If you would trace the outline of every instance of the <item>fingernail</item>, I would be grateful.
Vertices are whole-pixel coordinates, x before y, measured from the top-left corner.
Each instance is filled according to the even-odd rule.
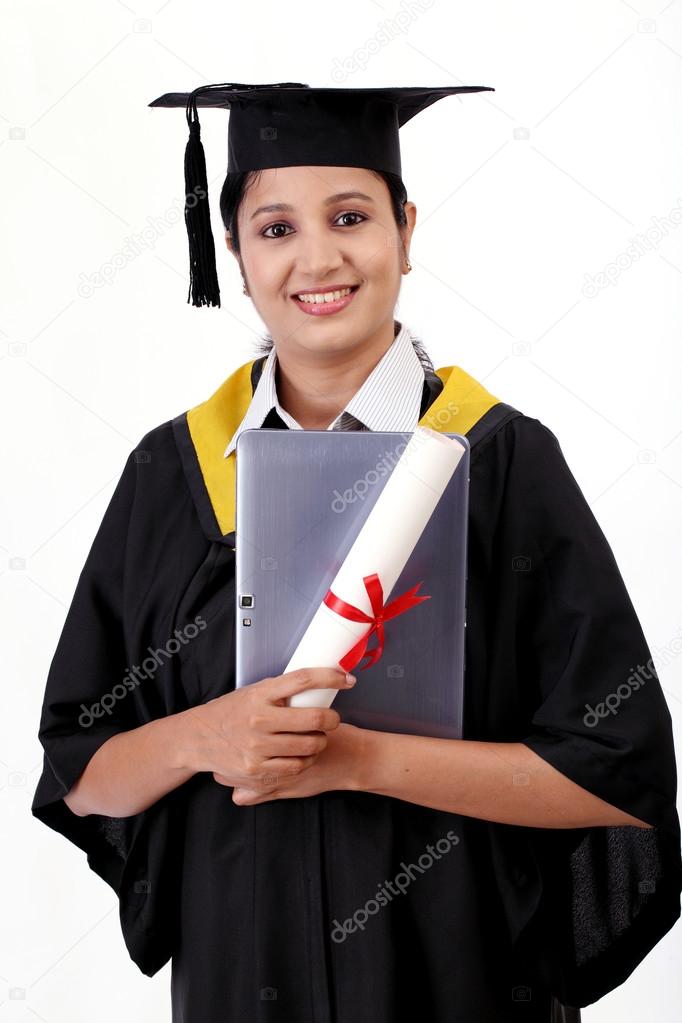
[[[346,676],[346,683],[349,685],[354,685],[357,681],[356,677],[351,674],[347,673]]]

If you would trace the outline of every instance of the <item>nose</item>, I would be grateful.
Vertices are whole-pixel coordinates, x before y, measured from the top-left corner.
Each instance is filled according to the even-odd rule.
[[[296,253],[297,279],[309,279],[315,282],[322,282],[330,275],[344,265],[344,258],[337,240],[327,231],[309,231],[301,241]]]

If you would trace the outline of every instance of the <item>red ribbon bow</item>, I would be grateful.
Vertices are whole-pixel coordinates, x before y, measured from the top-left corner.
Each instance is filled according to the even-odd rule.
[[[422,581],[383,607],[383,589],[377,573],[362,577],[372,608],[373,616],[369,616],[361,610],[337,596],[329,588],[323,600],[330,609],[349,620],[371,624],[371,628],[337,664],[345,671],[351,671],[364,656],[369,639],[375,630],[377,634],[377,646],[367,655],[371,659],[359,670],[364,670],[378,661],[383,652],[384,640],[383,622],[430,598],[429,594],[416,596],[416,592],[421,585]]]

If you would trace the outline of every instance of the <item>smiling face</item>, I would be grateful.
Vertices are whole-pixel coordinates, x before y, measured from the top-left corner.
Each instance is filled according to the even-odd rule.
[[[394,216],[390,194],[384,180],[367,169],[353,167],[297,166],[265,169],[252,180],[241,201],[237,222],[240,252],[238,259],[250,296],[279,351],[329,353],[352,350],[382,336],[393,338],[393,316],[417,210],[411,201],[404,205],[408,225],[399,228]],[[226,235],[227,247],[234,252],[230,238]],[[307,302],[295,296],[307,292]],[[342,291],[329,303],[330,293]]]

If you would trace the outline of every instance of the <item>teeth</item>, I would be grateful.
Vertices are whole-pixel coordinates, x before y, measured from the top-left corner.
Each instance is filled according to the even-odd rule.
[[[305,294],[296,296],[298,300],[310,304],[320,304],[337,300],[351,293],[352,288],[347,288],[338,291],[326,292],[322,294]]]

